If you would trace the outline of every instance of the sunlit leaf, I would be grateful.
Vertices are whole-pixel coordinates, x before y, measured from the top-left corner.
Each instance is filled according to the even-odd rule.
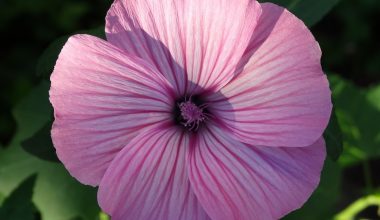
[[[7,196],[17,187],[20,182],[28,176],[34,173],[38,174],[33,198],[33,202],[41,213],[42,220],[67,220],[77,216],[83,218],[83,220],[93,220],[98,216],[99,210],[96,200],[96,189],[81,184],[71,177],[62,164],[47,162],[32,156],[24,151],[20,145],[21,141],[33,135],[51,120],[51,108],[47,96],[47,92],[49,87],[48,83],[44,82],[33,90],[14,110],[14,115],[18,125],[18,131],[16,135],[9,146],[4,149],[0,149],[0,194]]]
[[[342,130],[344,151],[339,160],[342,165],[348,165],[380,156],[380,91],[380,86],[375,87],[368,89],[363,89],[359,88],[352,83],[335,75],[330,75],[329,79],[333,93],[334,102],[338,121]]]
[[[343,143],[341,130],[334,110],[333,109],[331,116],[328,126],[323,135],[326,143],[327,153],[330,158],[335,161],[338,159],[343,150]]]
[[[22,182],[4,201],[0,209],[0,219],[9,220],[37,220],[37,212],[35,207],[32,202],[33,191],[36,179],[36,175],[32,175]]]

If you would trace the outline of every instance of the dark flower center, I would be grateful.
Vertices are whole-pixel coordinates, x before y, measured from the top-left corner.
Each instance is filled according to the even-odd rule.
[[[176,105],[174,108],[174,119],[176,123],[177,124],[184,127],[186,130],[191,131],[197,131],[204,123],[204,122],[208,120],[210,115],[207,109],[207,103],[205,103],[197,96],[191,96],[188,98],[183,98],[176,101]]]

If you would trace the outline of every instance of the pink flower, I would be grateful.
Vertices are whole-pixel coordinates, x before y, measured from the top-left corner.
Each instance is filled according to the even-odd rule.
[[[50,99],[55,111],[55,120],[52,131],[52,137],[59,158],[74,177],[84,184],[99,186],[98,199],[101,208],[116,220],[143,220],[210,219],[218,220],[247,219],[277,219],[298,208],[306,201],[318,184],[325,155],[325,148],[322,134],[328,122],[332,106],[328,82],[321,68],[320,61],[321,52],[317,42],[304,24],[287,10],[272,4],[245,0],[116,0],[109,11],[106,20],[107,41],[86,35],[77,35],[70,38],[62,50],[51,78]]]

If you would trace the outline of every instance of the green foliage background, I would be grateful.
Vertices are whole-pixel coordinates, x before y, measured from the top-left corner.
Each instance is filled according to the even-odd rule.
[[[74,33],[87,33],[103,37],[102,29],[106,12],[111,4],[110,0],[0,0],[0,28],[1,32],[0,77],[0,220],[85,220],[108,219],[100,211],[96,201],[96,189],[81,185],[67,173],[62,164],[57,163],[49,137],[49,129],[51,122],[52,110],[48,101],[48,78],[60,49],[68,37]],[[332,120],[325,134],[329,155],[323,171],[321,184],[304,207],[284,218],[288,220],[303,219],[307,220],[328,219],[342,220],[357,219],[380,219],[380,135],[380,33],[377,29],[380,25],[380,21],[377,17],[380,7],[380,0],[267,0],[286,7],[298,16],[308,25],[319,42],[323,52],[322,64],[329,78],[332,91],[336,117]]]

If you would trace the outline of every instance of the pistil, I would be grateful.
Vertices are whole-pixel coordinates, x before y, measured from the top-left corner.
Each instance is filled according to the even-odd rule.
[[[186,101],[185,101],[178,104],[183,122],[181,124],[185,127],[190,131],[197,130],[202,122],[203,122],[207,119],[207,115],[204,111],[205,105],[198,106],[195,104],[190,100]]]

